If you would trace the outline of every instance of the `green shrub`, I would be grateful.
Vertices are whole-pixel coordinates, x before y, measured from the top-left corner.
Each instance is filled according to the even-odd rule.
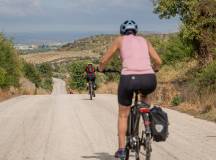
[[[177,95],[178,96],[173,97],[172,102],[171,100],[171,104],[174,106],[177,106],[181,104],[183,101],[181,97]]]
[[[179,35],[177,34],[171,34],[169,35],[156,36],[156,35],[151,36],[147,36],[148,41],[149,40],[160,55],[162,59],[164,64],[173,64],[176,62],[191,58],[193,55],[194,57],[194,50],[192,46],[187,44],[184,44]]]
[[[17,55],[16,51],[13,46],[13,43],[9,40],[6,39],[3,34],[0,33],[0,66],[5,72],[5,81],[3,86],[1,87],[7,87],[12,85],[13,86],[18,86],[19,84],[19,79],[21,72],[21,67],[18,55]]]
[[[167,64],[174,64],[176,62],[191,58],[193,55],[193,48],[191,46],[187,45],[184,44],[181,40],[179,36],[173,36],[169,38],[169,39],[166,43],[165,49],[161,56],[164,63]]]
[[[41,88],[51,91],[53,88],[53,82],[52,78],[46,78],[42,79],[40,86]]]
[[[4,86],[6,77],[6,71],[2,68],[0,66],[0,87]]]
[[[114,55],[114,56],[110,62],[106,67],[106,68],[113,69],[119,71],[121,71],[121,61],[119,55],[120,54],[118,54]],[[118,73],[107,73],[105,74],[106,76],[106,81],[118,81],[120,76],[119,75]]]
[[[44,64],[37,65],[36,69],[37,69],[40,75],[41,79],[40,87],[47,90],[51,91],[53,87],[53,79],[52,81],[53,74],[53,70],[51,66],[51,64],[47,63],[42,63]]]
[[[195,85],[196,85],[198,89],[203,90],[203,89],[216,92],[216,61],[214,61],[214,62],[210,64],[201,70],[199,74],[198,72],[196,79],[195,80]]]
[[[81,91],[81,90],[85,89],[86,85],[86,78],[84,72],[85,74],[85,68],[87,64],[87,61],[79,61],[69,64],[68,69],[70,76],[70,80],[69,84],[70,88],[77,89]]]
[[[53,76],[52,70],[53,72],[53,70],[50,64],[48,63],[44,63],[39,65],[38,64],[37,68],[41,76],[45,77],[49,77],[49,78]]]
[[[47,63],[42,64],[35,66],[35,65],[24,62],[23,63],[23,72],[25,77],[35,84],[37,88],[41,87],[42,88],[51,91],[53,87],[53,83],[52,76],[53,76],[52,69],[51,65]]]
[[[40,87],[41,82],[41,78],[39,72],[36,67],[32,64],[26,63],[24,63],[23,66],[23,72],[26,78],[27,78],[36,85],[37,88]]]

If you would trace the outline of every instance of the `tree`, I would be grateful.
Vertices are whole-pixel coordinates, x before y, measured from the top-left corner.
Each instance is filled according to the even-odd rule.
[[[206,64],[212,61],[215,57],[214,51],[216,47],[216,0],[153,0],[155,8],[154,9],[155,13],[159,14],[159,17],[168,19],[172,17],[179,16],[182,23],[180,34],[184,42],[192,44],[193,47],[197,53],[201,63]]]
[[[19,58],[17,53],[13,46],[13,42],[5,38],[5,37],[1,32],[0,35],[0,67],[5,70],[5,75],[4,87],[13,86],[18,86],[19,84],[19,79],[21,72],[21,67]]]

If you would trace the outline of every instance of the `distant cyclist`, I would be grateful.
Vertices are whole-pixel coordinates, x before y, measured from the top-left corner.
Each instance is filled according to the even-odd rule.
[[[112,45],[104,55],[100,61],[99,70],[102,71],[104,70],[105,66],[115,53],[119,49],[122,62],[122,68],[118,91],[119,112],[118,123],[119,148],[115,154],[115,158],[121,158],[121,159],[125,157],[125,141],[127,126],[127,121],[130,110],[132,103],[132,98],[135,91],[137,90],[141,91],[142,95],[142,100],[147,102],[147,95],[153,92],[156,88],[157,82],[155,74],[150,59],[154,60],[157,69],[162,64],[161,60],[159,56],[155,50],[152,46],[151,43],[141,36],[137,36],[138,29],[138,25],[132,20],[127,20],[120,26],[120,30],[121,36],[116,38]]]
[[[87,82],[92,81],[94,89],[96,89],[96,82],[95,84],[96,76],[95,69],[93,64],[92,63],[88,63],[85,70],[86,74],[86,76]]]

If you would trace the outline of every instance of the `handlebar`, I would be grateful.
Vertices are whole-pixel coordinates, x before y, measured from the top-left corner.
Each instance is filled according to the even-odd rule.
[[[98,66],[96,70],[97,72],[106,73],[117,73],[121,74],[121,72],[115,69],[109,69],[111,68],[105,69],[101,72],[100,70],[99,72]],[[159,69],[155,69],[154,71],[155,73],[159,72]]]
[[[98,67],[96,70],[97,72],[106,73],[119,73],[120,75],[121,72],[115,69],[110,69],[112,68],[105,69],[101,72],[102,71],[99,71]]]

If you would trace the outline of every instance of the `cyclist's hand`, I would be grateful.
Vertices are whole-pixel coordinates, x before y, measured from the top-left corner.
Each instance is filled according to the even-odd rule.
[[[160,68],[160,66],[156,65],[154,67],[154,71],[157,72],[159,72]]]

